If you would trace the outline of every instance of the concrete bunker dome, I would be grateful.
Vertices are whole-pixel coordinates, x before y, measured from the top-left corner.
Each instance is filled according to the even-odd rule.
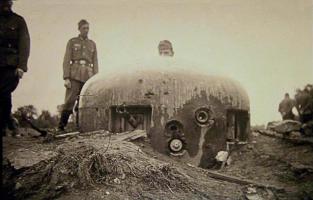
[[[79,107],[79,126],[82,132],[97,130],[101,129],[116,132],[131,131],[137,129],[146,130],[151,142],[152,147],[161,153],[173,155],[201,167],[207,168],[213,165],[215,156],[220,150],[226,150],[226,141],[246,141],[250,130],[250,108],[248,95],[240,83],[229,78],[210,75],[204,73],[181,69],[192,69],[192,67],[183,67],[184,63],[180,63],[170,57],[160,57],[156,59],[150,59],[138,69],[137,65],[126,64],[124,68],[133,69],[126,72],[117,72],[112,75],[99,74],[89,80],[81,92]]]
[[[125,73],[118,72],[114,75],[109,77],[104,75],[98,75],[90,80],[84,87],[81,94],[79,107],[80,111],[80,126],[83,131],[89,131],[99,129],[106,129],[110,130],[109,124],[105,124],[106,119],[101,117],[110,117],[105,115],[105,111],[112,106],[125,104],[128,105],[149,105],[153,108],[160,106],[167,109],[168,117],[173,117],[175,111],[181,107],[189,100],[205,94],[207,97],[211,96],[222,102],[226,109],[250,110],[249,105],[249,99],[247,94],[239,82],[233,80],[228,78],[203,74],[192,73],[185,71],[183,72],[171,70],[143,70]],[[90,117],[87,113],[93,113]]]

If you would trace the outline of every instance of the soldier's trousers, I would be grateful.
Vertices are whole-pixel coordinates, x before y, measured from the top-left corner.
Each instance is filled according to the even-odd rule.
[[[73,80],[71,80],[71,87],[66,89],[65,99],[65,103],[64,103],[60,121],[59,126],[60,128],[64,128],[67,124],[69,117],[72,113],[75,103],[75,102],[79,97],[79,95],[84,84],[84,83],[79,81]]]
[[[17,87],[19,82],[19,78],[16,74],[14,68],[0,68],[0,128],[1,134],[5,134],[5,130],[11,122],[11,118],[12,100],[12,93],[16,88]]]
[[[285,120],[294,120],[295,116],[292,112],[291,110],[290,112],[286,113],[287,114],[283,116],[282,119]]]

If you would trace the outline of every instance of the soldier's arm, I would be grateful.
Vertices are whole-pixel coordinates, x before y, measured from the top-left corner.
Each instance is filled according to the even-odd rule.
[[[95,50],[93,56],[93,70],[94,74],[97,74],[98,72],[98,62],[97,51],[96,44],[94,44],[95,46]]]
[[[70,72],[71,56],[71,41],[72,40],[68,41],[66,48],[66,50],[63,62],[63,79],[66,80],[64,79],[69,79],[70,77]]]
[[[27,64],[29,56],[30,50],[30,38],[28,30],[27,25],[24,19],[21,17],[19,24],[19,61],[18,68],[22,69],[26,73],[28,69]]]
[[[278,108],[278,112],[280,112],[281,114],[282,110],[281,112],[282,108],[282,103],[280,103]]]

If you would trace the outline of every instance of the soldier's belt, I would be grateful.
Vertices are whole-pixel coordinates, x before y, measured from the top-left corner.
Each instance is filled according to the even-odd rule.
[[[92,67],[92,64],[89,63],[85,60],[74,60],[73,63],[78,64],[82,66],[85,66]]]

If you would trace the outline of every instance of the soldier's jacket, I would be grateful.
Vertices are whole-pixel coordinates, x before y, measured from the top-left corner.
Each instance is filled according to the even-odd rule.
[[[295,101],[292,99],[285,99],[280,102],[278,111],[281,113],[287,113],[292,112],[292,110],[295,105]]]
[[[1,13],[0,16],[0,68],[21,68],[23,71],[27,72],[27,63],[29,55],[30,49],[30,39],[28,29],[24,18],[11,11],[12,12]]]
[[[76,80],[81,82],[85,82],[92,76],[98,72],[98,68],[97,51],[95,42],[94,42],[88,38],[84,39],[79,36],[73,38],[68,41],[64,58],[63,67],[63,79],[69,79]],[[83,62],[85,64],[80,64]]]

